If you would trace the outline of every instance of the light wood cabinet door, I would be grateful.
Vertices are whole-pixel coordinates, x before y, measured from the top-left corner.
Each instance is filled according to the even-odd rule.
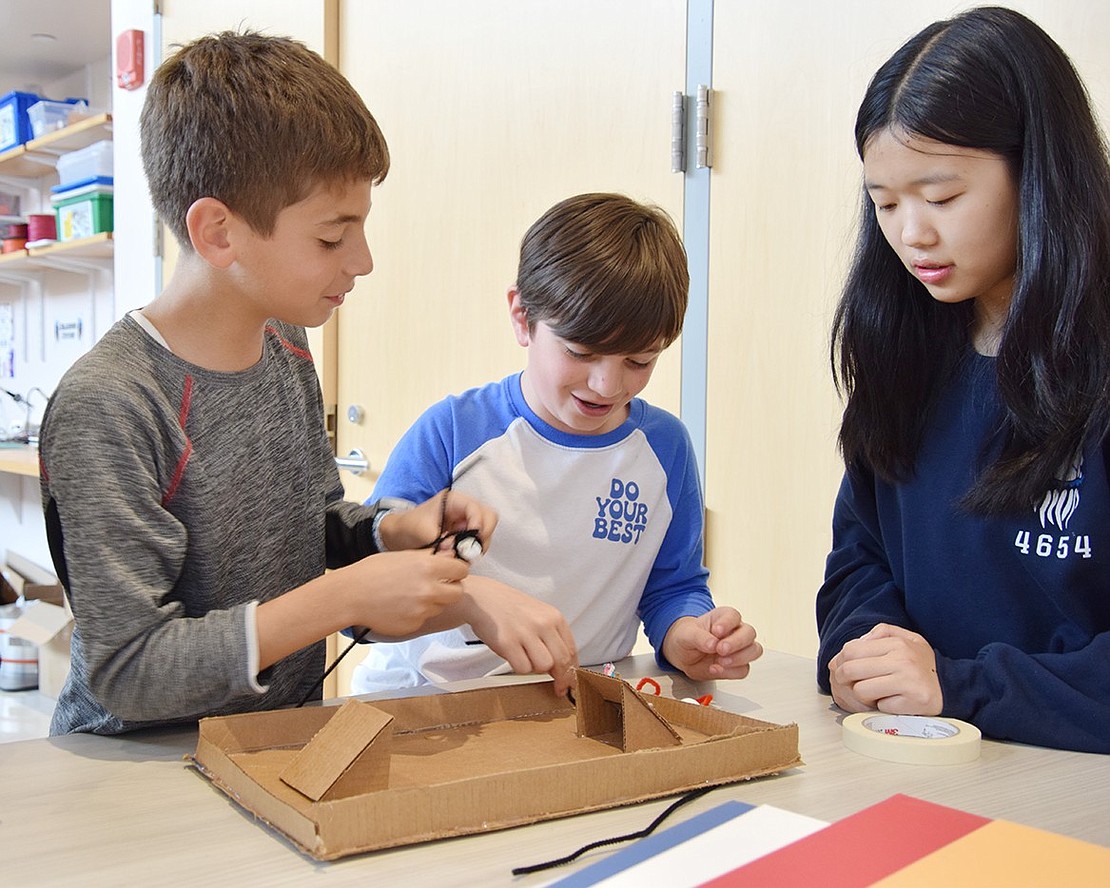
[[[527,227],[557,200],[586,191],[616,191],[663,206],[681,225],[682,176],[670,172],[670,110],[673,91],[683,89],[685,57],[685,4],[676,0],[625,0],[621,2],[484,0],[394,2],[390,0],[352,0],[341,5],[340,67],[368,102],[390,144],[392,165],[386,181],[375,191],[368,229],[376,270],[357,285],[338,314],[338,452],[359,448],[370,458],[371,472],[358,478],[344,472],[349,497],[363,499],[397,439],[426,407],[448,394],[500,378],[523,367],[526,354],[511,335],[505,294],[515,279],[520,241]],[[664,354],[645,398],[678,412],[679,343]],[[351,405],[363,408],[363,419],[352,423],[346,414]]]
[[[815,601],[831,539],[831,513],[843,467],[835,446],[841,408],[831,383],[829,337],[832,315],[851,256],[862,175],[852,138],[855,115],[870,77],[894,50],[926,24],[977,4],[927,0],[911,4],[866,0],[766,3],[756,0],[714,3],[713,68],[713,165],[711,192],[706,460],[707,556],[715,599],[736,606],[758,630],[765,646],[812,657],[816,652]],[[1110,31],[1110,6],[1089,0],[1008,3],[1038,21],[1074,59],[1106,121],[1110,108],[1110,55],[1104,50]]]

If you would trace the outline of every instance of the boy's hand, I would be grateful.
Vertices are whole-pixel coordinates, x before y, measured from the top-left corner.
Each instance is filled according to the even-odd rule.
[[[669,662],[695,681],[715,679],[737,679],[746,677],[750,670],[750,663],[762,655],[763,649],[757,641],[755,628],[744,623],[738,611],[730,607],[718,607],[698,617],[681,617],[672,624],[664,639],[661,652]]]
[[[553,678],[555,694],[563,697],[572,686],[573,669],[577,664],[577,649],[570,627],[558,609],[494,579],[481,576],[469,576],[465,583],[465,595],[462,604],[466,620],[480,640],[493,651],[506,660],[516,674],[549,674]]]
[[[370,626],[377,634],[394,637],[407,636],[420,631],[424,624],[438,616],[447,608],[457,605],[463,594],[462,580],[468,575],[468,565],[459,559],[433,556],[426,551],[388,552],[369,556],[336,572],[342,573],[348,604],[353,612],[349,625]]]
[[[466,495],[453,490],[444,490],[415,508],[392,511],[382,519],[378,529],[383,541],[390,552],[428,547],[443,534],[467,530],[476,530],[483,549],[487,549],[498,520],[497,512]]]
[[[897,626],[888,624],[877,624],[864,636],[846,643],[842,649],[829,663],[830,684],[834,700],[841,708],[851,712],[875,710],[896,714],[939,715],[943,708],[943,696],[937,675],[935,651],[922,635]]]

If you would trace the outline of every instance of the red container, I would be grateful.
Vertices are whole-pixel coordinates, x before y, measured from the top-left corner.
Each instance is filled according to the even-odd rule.
[[[26,237],[28,241],[56,240],[56,214],[32,214],[28,216]]]

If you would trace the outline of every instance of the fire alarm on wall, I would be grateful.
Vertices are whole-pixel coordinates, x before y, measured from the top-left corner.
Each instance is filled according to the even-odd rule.
[[[120,33],[117,39],[116,48],[116,67],[117,83],[121,88],[131,90],[136,89],[144,83],[144,39],[143,30],[131,29]]]

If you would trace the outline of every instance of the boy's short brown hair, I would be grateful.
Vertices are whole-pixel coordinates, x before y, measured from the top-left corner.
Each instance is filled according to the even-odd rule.
[[[185,249],[191,249],[185,218],[190,205],[202,197],[221,200],[263,237],[272,234],[278,211],[305,198],[318,185],[368,179],[378,184],[389,169],[388,147],[376,122],[348,80],[307,46],[290,38],[229,31],[202,37],[183,46],[159,67],[149,85],[140,119],[143,164],[155,210]]]
[[[674,223],[664,211],[617,194],[591,193],[567,198],[550,209],[533,224],[522,240],[516,285],[530,328],[542,320],[561,338],[611,354],[635,354],[670,345],[681,332],[688,299],[689,275],[685,251]]]

